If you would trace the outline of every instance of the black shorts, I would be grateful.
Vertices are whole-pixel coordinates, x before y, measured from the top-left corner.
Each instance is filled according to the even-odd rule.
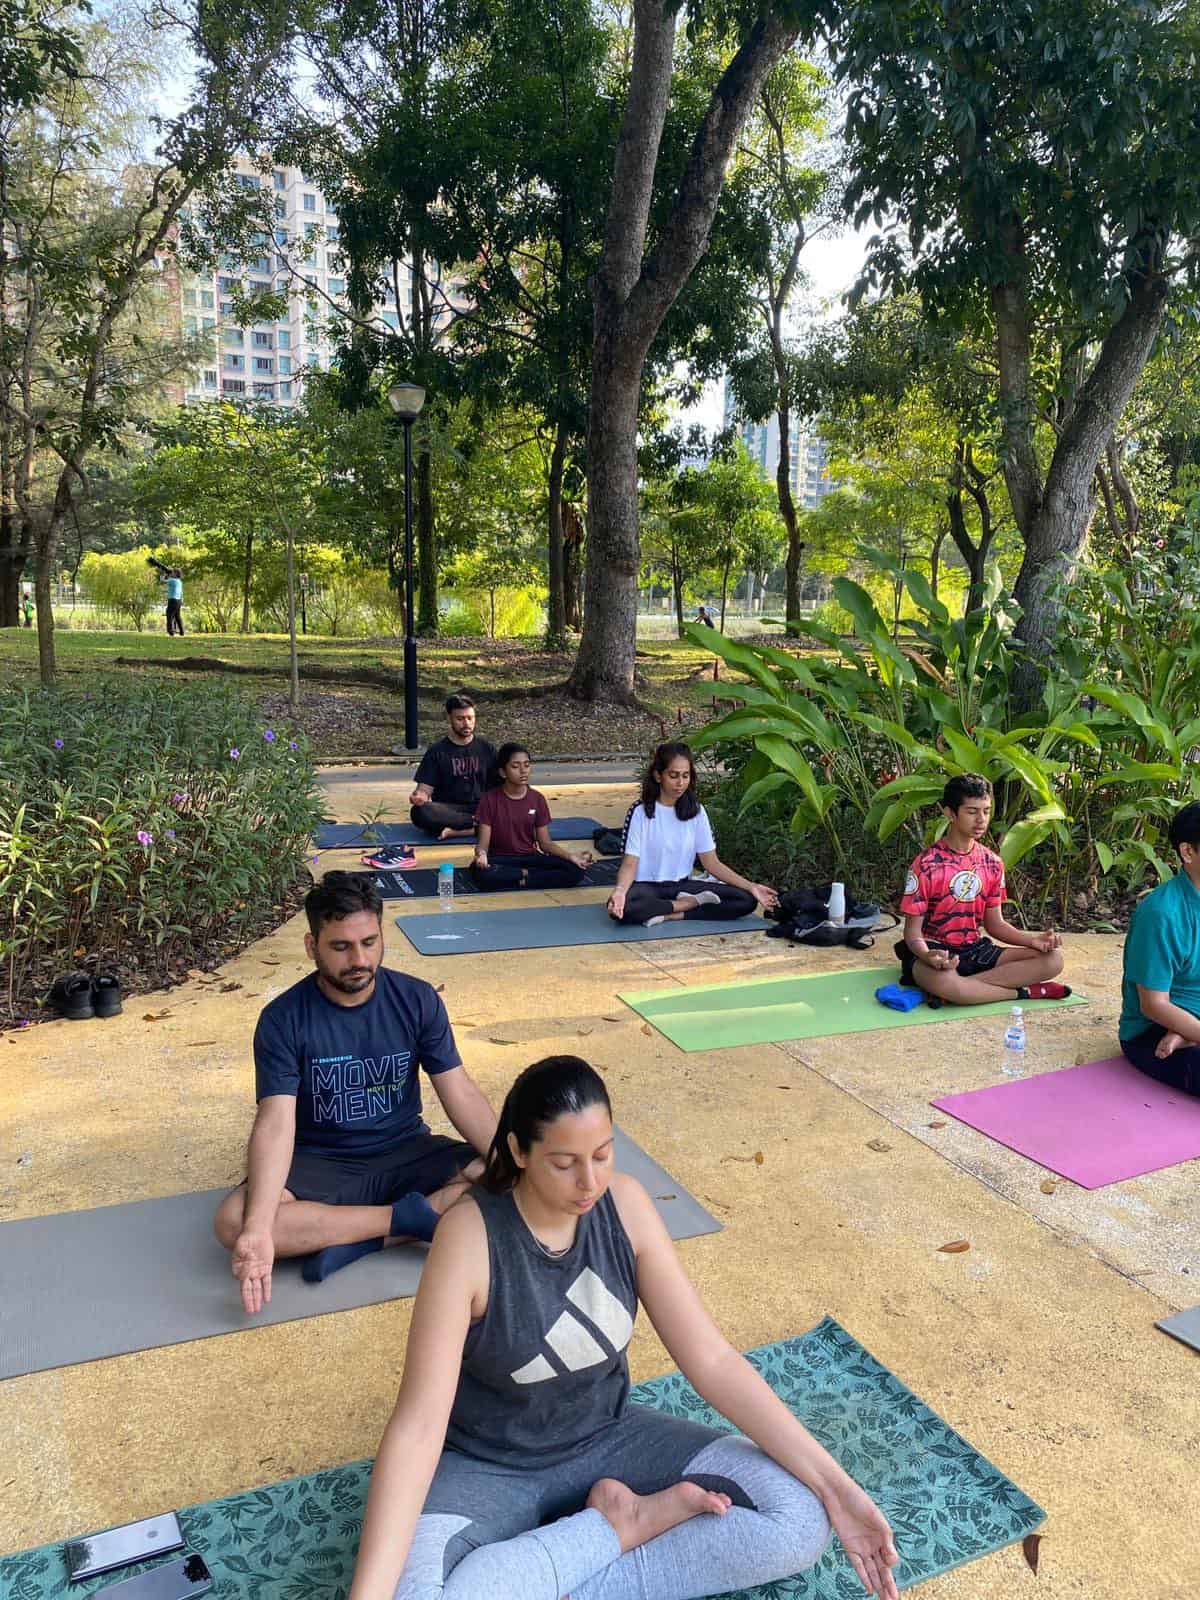
[[[426,1130],[409,1138],[392,1150],[361,1157],[328,1155],[297,1149],[284,1186],[297,1199],[336,1205],[389,1205],[406,1193],[432,1194],[457,1176],[478,1154],[469,1144]]]
[[[999,961],[1004,949],[985,936],[971,944],[953,947],[936,940],[926,941],[930,950],[937,950],[957,955],[958,961],[955,974],[962,977],[971,977],[993,969]],[[914,975],[914,965],[917,958],[902,939],[895,944],[895,953],[902,966],[901,983],[910,987],[921,987]]]

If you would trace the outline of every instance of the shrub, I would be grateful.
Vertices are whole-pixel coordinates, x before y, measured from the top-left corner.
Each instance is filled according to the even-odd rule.
[[[86,592],[98,608],[132,624],[137,631],[142,631],[147,615],[156,609],[165,609],[165,590],[147,559],[151,552],[145,546],[121,553],[100,554],[89,551],[80,564],[80,580]]]
[[[198,946],[234,946],[295,881],[323,806],[313,790],[314,764],[302,737],[265,727],[254,705],[234,689],[207,683],[201,696],[191,686],[100,679],[88,688],[0,692],[0,1012],[28,1011],[49,973],[79,966],[82,961],[142,962],[159,969]]]
[[[1011,632],[1017,612],[992,572],[984,605],[957,619],[933,596],[922,574],[902,572],[912,610],[908,626],[916,642],[895,643],[866,589],[844,577],[834,582],[835,600],[853,619],[856,640],[845,642],[812,621],[801,625],[827,653],[802,656],[768,646],[739,644],[693,625],[689,633],[752,680],[737,691],[747,704],[704,729],[692,741],[698,749],[714,748],[732,760],[740,790],[738,810],[770,828],[785,824],[795,839],[819,836],[821,852],[842,872],[851,869],[851,843],[865,832],[895,849],[898,866],[945,827],[937,804],[948,776],[973,771],[986,775],[996,788],[994,827],[1015,894],[1064,919],[1076,892],[1090,893],[1103,878],[1128,894],[1174,871],[1163,841],[1175,808],[1200,795],[1200,768],[1188,758],[1200,741],[1200,617],[1193,611],[1173,622],[1178,636],[1165,646],[1156,644],[1122,578],[1103,580],[1103,616],[1089,625],[1103,634],[1072,649],[1068,631],[1049,673],[1038,717],[1022,721],[1013,711],[1009,693],[1020,649]]]

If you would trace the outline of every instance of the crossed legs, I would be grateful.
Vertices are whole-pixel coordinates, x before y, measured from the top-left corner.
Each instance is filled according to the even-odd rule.
[[[1063,955],[1057,950],[1045,954],[1011,946],[1005,948],[993,968],[968,977],[961,976],[953,970],[936,970],[921,962],[913,962],[913,980],[922,990],[949,1004],[972,1005],[1007,999],[1019,1000],[1019,989],[1056,978],[1063,968]]]

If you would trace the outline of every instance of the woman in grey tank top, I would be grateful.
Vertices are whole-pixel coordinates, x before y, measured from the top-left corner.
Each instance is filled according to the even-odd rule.
[[[375,1464],[350,1600],[692,1600],[782,1580],[815,1563],[835,1529],[867,1593],[897,1600],[892,1533],[883,1515],[716,1329],[691,1286],[650,1198],[636,1181],[613,1170],[611,1109],[603,1080],[578,1057],[560,1056],[537,1062],[518,1077],[506,1099],[482,1184],[445,1214],[437,1229],[415,1303],[400,1393]],[[744,1436],[721,1432],[629,1402],[628,1347],[639,1302],[685,1376]]]

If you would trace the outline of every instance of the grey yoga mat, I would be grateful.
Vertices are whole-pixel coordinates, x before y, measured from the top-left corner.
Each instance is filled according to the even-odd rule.
[[[396,844],[422,845],[432,847],[441,842],[446,844],[469,843],[472,837],[467,832],[443,842],[410,823],[397,822],[362,823],[346,823],[324,820],[315,831],[312,839],[316,849],[321,850],[361,847],[365,849],[373,845]],[[584,817],[554,818],[549,825],[551,838],[560,841],[591,840],[595,831],[601,826],[595,819]]]
[[[214,1239],[211,1220],[224,1189],[105,1207],[0,1224],[0,1379],[87,1361],[374,1304],[415,1294],[425,1252],[420,1246],[400,1246],[365,1257],[316,1286],[304,1283],[295,1261],[276,1264],[271,1303],[256,1317],[245,1316],[226,1253]],[[722,1224],[620,1129],[616,1130],[616,1163],[645,1185],[674,1239],[720,1231]]]
[[[369,869],[382,899],[436,898],[439,891],[437,869]],[[572,887],[601,887],[615,884],[620,864],[618,857],[596,860],[587,868],[581,881]],[[480,889],[467,870],[459,869],[454,872],[455,898],[483,893],[518,893],[531,892],[513,885],[492,889]],[[565,892],[568,885],[552,886]]]
[[[1157,1322],[1155,1326],[1188,1346],[1200,1353],[1200,1305],[1183,1311]]]
[[[613,921],[600,901],[586,904],[506,910],[477,911],[465,906],[452,911],[396,917],[395,923],[418,952],[432,956],[611,943],[624,943],[667,938],[691,938],[765,931],[769,925],[757,915],[728,920],[687,920],[666,922],[652,928]]]

